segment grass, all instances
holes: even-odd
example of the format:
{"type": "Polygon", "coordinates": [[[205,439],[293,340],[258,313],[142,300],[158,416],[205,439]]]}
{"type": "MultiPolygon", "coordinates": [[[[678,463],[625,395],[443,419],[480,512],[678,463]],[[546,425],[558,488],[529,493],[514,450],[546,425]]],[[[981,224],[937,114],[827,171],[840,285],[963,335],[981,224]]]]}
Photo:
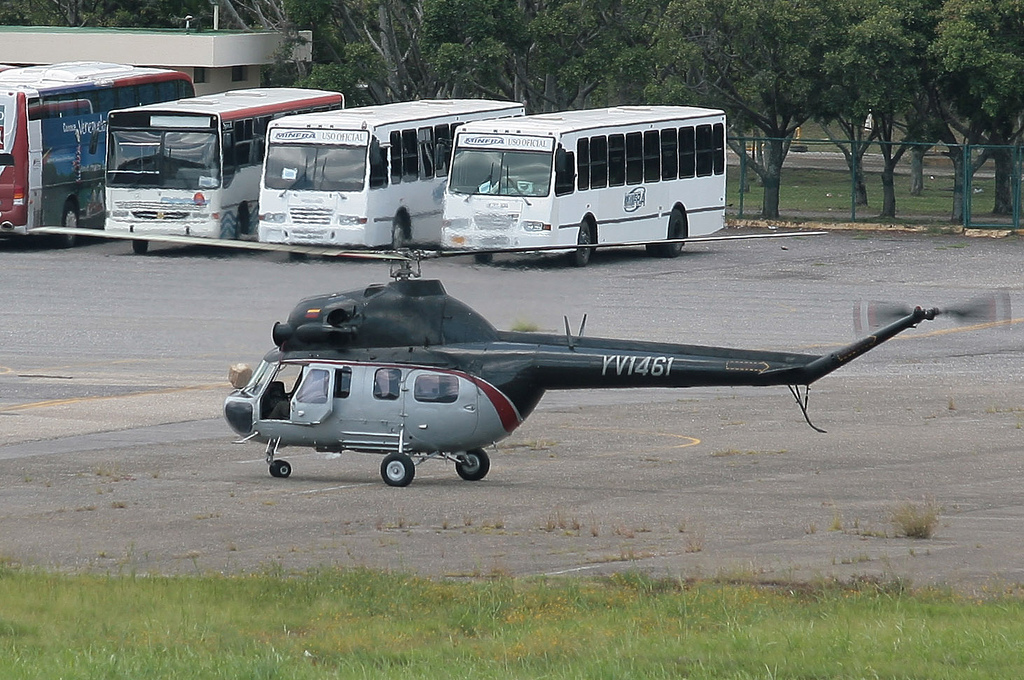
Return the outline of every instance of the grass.
{"type": "MultiPolygon", "coordinates": [[[[782,217],[850,221],[852,184],[849,171],[841,156],[835,155],[835,168],[813,168],[815,153],[805,154],[791,152],[783,169],[780,186],[779,207],[782,217]]],[[[949,227],[953,209],[953,180],[949,163],[935,155],[929,157],[923,176],[923,191],[918,195],[910,195],[909,160],[908,154],[901,163],[901,172],[895,177],[896,220],[909,223],[935,224],[939,227],[949,227]]],[[[980,172],[971,179],[971,224],[992,226],[997,222],[1004,228],[1010,228],[1011,216],[994,217],[991,212],[994,206],[995,187],[990,163],[985,166],[988,173],[980,172]]],[[[760,215],[764,192],[751,170],[748,176],[748,190],[741,198],[738,166],[730,165],[727,174],[727,203],[732,213],[738,212],[742,202],[743,218],[754,218],[760,215]]],[[[880,171],[867,169],[864,176],[868,205],[856,205],[854,220],[868,222],[879,221],[883,196],[880,171]]],[[[838,149],[830,143],[819,140],[809,141],[809,151],[837,154],[838,149]]]]}
{"type": "Polygon", "coordinates": [[[690,583],[626,573],[602,579],[439,581],[366,570],[320,570],[294,576],[273,571],[247,576],[146,577],[49,574],[14,568],[0,569],[0,678],[204,678],[522,678],[738,678],[790,677],[1009,678],[1024,673],[1024,602],[1019,593],[1004,593],[979,601],[938,589],[911,592],[900,582],[801,585],[706,581],[690,583]]]}

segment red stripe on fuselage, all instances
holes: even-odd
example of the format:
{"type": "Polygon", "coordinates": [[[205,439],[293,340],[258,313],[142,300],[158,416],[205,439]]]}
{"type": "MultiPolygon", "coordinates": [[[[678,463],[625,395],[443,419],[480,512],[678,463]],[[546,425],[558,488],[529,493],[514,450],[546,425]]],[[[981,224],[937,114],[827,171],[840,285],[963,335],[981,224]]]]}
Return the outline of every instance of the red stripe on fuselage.
{"type": "Polygon", "coordinates": [[[507,433],[511,433],[521,424],[523,420],[518,411],[510,399],[494,386],[478,377],[462,373],[468,379],[473,382],[488,399],[494,408],[499,417],[503,427],[507,433]]]}

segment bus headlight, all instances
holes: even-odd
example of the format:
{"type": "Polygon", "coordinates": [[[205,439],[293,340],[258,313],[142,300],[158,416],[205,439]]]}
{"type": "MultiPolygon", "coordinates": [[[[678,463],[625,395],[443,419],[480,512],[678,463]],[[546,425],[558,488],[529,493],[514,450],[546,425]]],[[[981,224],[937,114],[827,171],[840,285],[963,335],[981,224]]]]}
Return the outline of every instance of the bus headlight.
{"type": "Polygon", "coordinates": [[[551,231],[551,225],[543,222],[530,220],[524,220],[519,223],[524,231],[530,232],[551,231]]]}
{"type": "Polygon", "coordinates": [[[337,215],[337,224],[341,226],[352,226],[365,225],[367,221],[367,218],[362,216],[348,215],[337,215]]]}
{"type": "Polygon", "coordinates": [[[260,215],[258,220],[263,221],[270,223],[284,223],[286,219],[286,213],[265,213],[260,215]]]}

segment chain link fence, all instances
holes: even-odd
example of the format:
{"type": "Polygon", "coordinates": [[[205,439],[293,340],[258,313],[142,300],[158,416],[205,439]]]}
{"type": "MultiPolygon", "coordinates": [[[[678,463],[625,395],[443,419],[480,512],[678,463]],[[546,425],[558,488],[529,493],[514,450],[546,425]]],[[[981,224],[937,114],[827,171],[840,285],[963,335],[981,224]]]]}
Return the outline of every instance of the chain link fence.
{"type": "MultiPolygon", "coordinates": [[[[1020,229],[1023,155],[1019,146],[948,145],[940,143],[894,143],[796,139],[783,141],[790,144],[779,178],[778,220],[919,224],[939,228],[958,227],[976,229],[1020,229]]],[[[727,215],[743,219],[765,218],[765,194],[762,174],[757,171],[771,142],[779,140],[751,137],[729,138],[727,193],[727,215]]]]}

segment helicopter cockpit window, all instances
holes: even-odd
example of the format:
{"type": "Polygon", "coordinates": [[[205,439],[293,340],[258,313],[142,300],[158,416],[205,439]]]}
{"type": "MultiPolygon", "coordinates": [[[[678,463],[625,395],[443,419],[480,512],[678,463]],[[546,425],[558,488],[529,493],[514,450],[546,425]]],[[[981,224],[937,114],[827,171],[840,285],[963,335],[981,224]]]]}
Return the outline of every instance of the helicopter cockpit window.
{"type": "Polygon", "coordinates": [[[329,372],[324,369],[315,368],[308,371],[295,397],[295,401],[300,403],[315,404],[322,404],[328,402],[329,372]]]}
{"type": "Polygon", "coordinates": [[[352,371],[350,367],[344,367],[335,370],[335,379],[334,398],[346,398],[350,395],[352,371]]]}
{"type": "Polygon", "coordinates": [[[432,403],[454,403],[458,398],[459,389],[458,378],[452,375],[423,374],[417,377],[414,384],[414,399],[421,402],[432,403]]]}
{"type": "Polygon", "coordinates": [[[394,400],[398,399],[400,393],[401,373],[401,369],[391,368],[381,368],[376,371],[374,381],[373,392],[373,396],[378,399],[389,400],[394,400]]]}

